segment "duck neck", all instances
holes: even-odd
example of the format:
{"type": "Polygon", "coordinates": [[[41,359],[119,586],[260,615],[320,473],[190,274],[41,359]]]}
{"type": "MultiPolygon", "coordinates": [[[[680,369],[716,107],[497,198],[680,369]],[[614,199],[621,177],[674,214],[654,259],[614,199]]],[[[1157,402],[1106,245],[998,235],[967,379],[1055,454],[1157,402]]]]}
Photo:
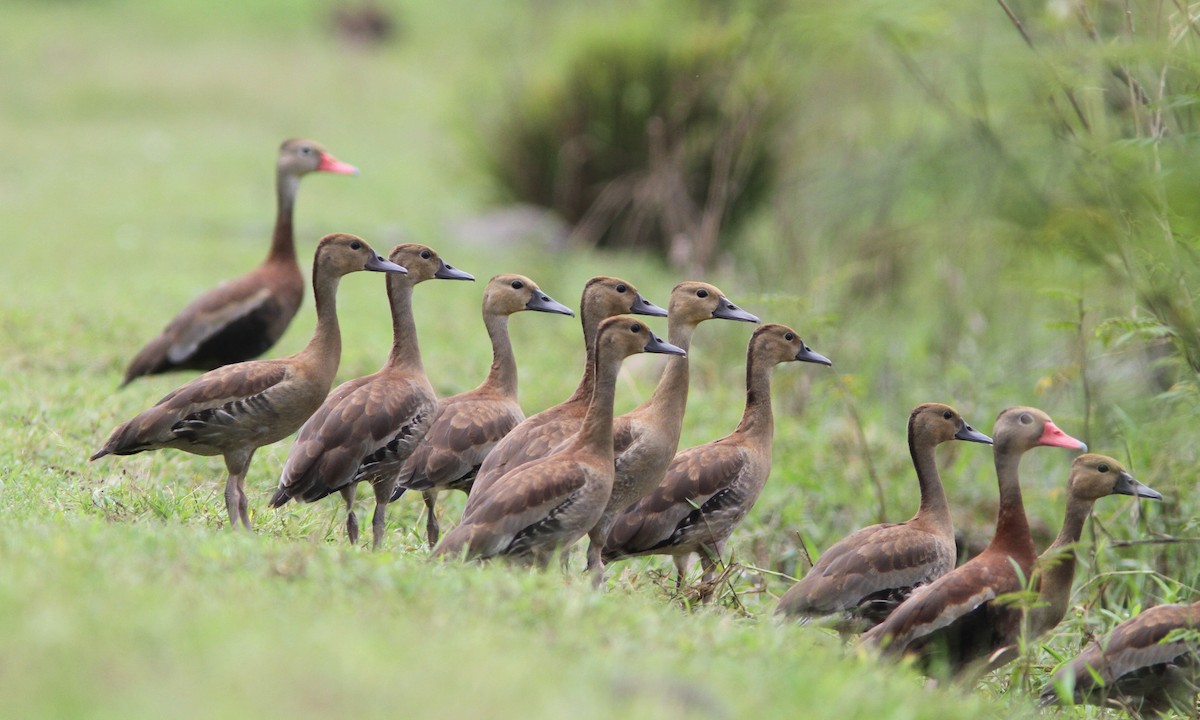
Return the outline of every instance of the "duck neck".
{"type": "Polygon", "coordinates": [[[517,368],[508,329],[508,315],[484,312],[484,323],[491,342],[493,360],[487,377],[484,384],[504,396],[516,398],[518,382],[517,368]]]}
{"type": "Polygon", "coordinates": [[[1003,447],[997,447],[995,451],[995,465],[999,489],[999,508],[995,533],[989,547],[998,547],[1022,561],[1022,567],[1028,572],[1027,564],[1032,562],[1036,554],[1023,504],[1019,475],[1019,465],[1022,453],[1009,450],[1003,447]]]}
{"type": "Polygon", "coordinates": [[[746,403],[743,415],[736,432],[765,441],[769,443],[773,435],[773,416],[771,404],[771,375],[774,364],[760,357],[751,347],[747,355],[746,403]]]}
{"type": "Polygon", "coordinates": [[[331,382],[340,361],[341,339],[336,303],[337,291],[341,276],[330,272],[323,273],[320,264],[315,264],[313,271],[313,288],[317,318],[316,326],[313,336],[302,353],[315,356],[327,363],[331,382]]]}
{"type": "Polygon", "coordinates": [[[911,423],[908,430],[908,441],[910,454],[917,476],[921,499],[917,516],[931,522],[948,527],[952,527],[947,500],[936,462],[936,443],[932,442],[924,435],[918,435],[911,423]]]}
{"type": "Polygon", "coordinates": [[[294,237],[293,212],[300,179],[297,175],[279,170],[276,179],[277,203],[277,212],[272,241],[267,261],[297,263],[294,237]]]}
{"type": "Polygon", "coordinates": [[[621,358],[610,357],[606,354],[598,359],[594,384],[588,408],[575,442],[577,446],[585,446],[598,452],[612,454],[613,448],[613,417],[616,382],[621,363],[621,358]]]}
{"type": "Polygon", "coordinates": [[[585,365],[584,372],[576,389],[565,403],[589,402],[593,393],[596,371],[594,352],[597,333],[600,319],[595,317],[595,311],[588,306],[586,294],[581,302],[580,313],[585,345],[585,365]]]}
{"type": "Polygon", "coordinates": [[[1039,605],[1034,607],[1032,629],[1037,635],[1053,628],[1065,615],[1073,583],[1077,560],[1074,546],[1080,539],[1085,521],[1092,509],[1093,502],[1068,495],[1067,507],[1063,525],[1056,539],[1039,557],[1039,605]]]}
{"type": "MultiPolygon", "coordinates": [[[[690,377],[688,359],[687,355],[672,355],[667,358],[664,371],[653,393],[635,412],[650,412],[662,420],[660,425],[679,434],[686,408],[690,377]]],[[[674,322],[668,319],[668,338],[670,343],[688,351],[696,327],[696,323],[674,322]]]]}
{"type": "Polygon", "coordinates": [[[423,371],[415,323],[412,310],[412,298],[414,283],[405,275],[389,274],[387,286],[391,309],[393,332],[393,344],[388,360],[388,366],[410,370],[423,371]]]}

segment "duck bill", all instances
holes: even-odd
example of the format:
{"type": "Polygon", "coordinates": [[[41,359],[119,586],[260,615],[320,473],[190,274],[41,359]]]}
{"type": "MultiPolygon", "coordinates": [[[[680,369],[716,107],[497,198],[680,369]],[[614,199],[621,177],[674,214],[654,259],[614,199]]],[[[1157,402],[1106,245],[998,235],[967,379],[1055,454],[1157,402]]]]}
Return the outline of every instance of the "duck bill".
{"type": "Polygon", "coordinates": [[[651,335],[651,339],[644,346],[643,351],[649,353],[656,353],[682,356],[686,356],[686,351],[682,348],[665,341],[656,336],[651,335]]]}
{"type": "Polygon", "coordinates": [[[1128,472],[1121,472],[1113,488],[1114,493],[1146,498],[1163,501],[1163,496],[1158,492],[1134,479],[1128,472]]]}
{"type": "Polygon", "coordinates": [[[355,175],[359,174],[359,169],[352,165],[343,162],[328,153],[322,153],[320,157],[320,161],[317,167],[317,171],[322,172],[328,172],[338,174],[355,175]]]}
{"type": "Polygon", "coordinates": [[[379,255],[375,255],[375,257],[365,263],[364,269],[370,271],[407,274],[406,268],[390,261],[379,255]]]}
{"type": "Polygon", "coordinates": [[[445,263],[445,262],[439,259],[439,267],[434,275],[434,279],[475,281],[475,277],[469,273],[465,272],[445,263]]]}
{"type": "Polygon", "coordinates": [[[1051,421],[1047,421],[1044,427],[1044,431],[1037,444],[1042,446],[1059,447],[1072,450],[1078,450],[1086,452],[1088,448],[1085,443],[1067,434],[1060,429],[1051,421]]]}
{"type": "Polygon", "coordinates": [[[666,310],[648,301],[638,293],[630,309],[630,313],[658,317],[667,317],[668,314],[666,310]]]}
{"type": "Polygon", "coordinates": [[[723,296],[719,298],[718,306],[712,313],[713,318],[756,323],[760,322],[758,317],[737,307],[723,296]]]}
{"type": "Polygon", "coordinates": [[[526,310],[554,313],[567,315],[573,317],[574,313],[570,308],[558,302],[546,294],[536,291],[525,307],[526,310]]]}
{"type": "Polygon", "coordinates": [[[993,444],[992,438],[976,430],[964,421],[953,437],[958,440],[988,444],[993,444]]]}
{"type": "Polygon", "coordinates": [[[814,351],[806,345],[803,345],[802,348],[795,357],[797,361],[814,363],[832,367],[832,361],[820,354],[814,351]]]}

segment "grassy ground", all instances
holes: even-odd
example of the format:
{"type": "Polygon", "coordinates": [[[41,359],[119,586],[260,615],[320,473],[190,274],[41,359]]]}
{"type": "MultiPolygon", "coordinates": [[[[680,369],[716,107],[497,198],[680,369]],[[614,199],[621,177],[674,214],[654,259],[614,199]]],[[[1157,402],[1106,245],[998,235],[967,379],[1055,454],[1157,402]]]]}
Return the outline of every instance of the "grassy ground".
{"type": "MultiPolygon", "coordinates": [[[[858,660],[827,633],[772,623],[773,600],[806,565],[805,556],[881,515],[900,520],[916,506],[902,429],[909,408],[925,400],[951,401],[981,430],[1010,403],[1039,404],[1096,449],[1130,460],[1137,476],[1172,499],[1139,515],[1128,501],[1102,502],[1084,559],[1077,608],[1050,649],[1064,653],[1142,604],[1195,595],[1197,561],[1190,548],[1113,549],[1112,538],[1191,530],[1197,449],[1173,415],[1139,399],[1138,358],[1093,351],[1068,325],[1078,317],[1074,301],[1042,292],[1055,279],[1089,297],[1104,296],[1097,277],[1064,258],[1045,258],[1032,270],[1012,247],[939,258],[929,269],[935,292],[915,274],[894,294],[849,305],[861,258],[837,258],[831,243],[807,247],[813,266],[767,274],[756,264],[711,278],[735,301],[768,320],[789,323],[837,369],[785,366],[776,371],[776,469],[767,490],[733,543],[734,560],[747,565],[713,607],[684,610],[668,590],[665,561],[628,562],[602,594],[574,574],[518,572],[502,566],[434,567],[425,563],[418,503],[407,499],[393,508],[384,552],[345,547],[337,503],[266,512],[288,443],[261,450],[249,475],[256,536],[226,533],[219,461],[166,452],[89,464],[85,460],[113,427],[182,382],[184,375],[148,379],[114,391],[128,356],[193,295],[259,261],[270,233],[274,150],[284,136],[309,135],[364,171],[359,178],[309,177],[301,189],[297,219],[302,256],[325,231],[356,231],[381,251],[406,238],[425,242],[482,279],[502,270],[527,273],[555,298],[574,306],[584,280],[594,274],[619,274],[661,305],[679,277],[645,258],[475,245],[450,235],[448,225],[482,208],[489,191],[463,137],[500,94],[512,66],[496,58],[535,62],[551,34],[589,14],[580,8],[406,3],[400,42],[375,51],[348,47],[332,38],[325,4],[276,1],[228,7],[200,3],[38,2],[9,2],[0,29],[0,136],[7,139],[0,175],[0,216],[5,218],[0,304],[0,692],[11,717],[357,715],[649,717],[1014,717],[1034,712],[1022,684],[1036,684],[1056,660],[1047,651],[967,692],[925,689],[912,674],[858,660]],[[1120,400],[1086,427],[1080,366],[1120,400]]],[[[428,283],[416,293],[422,347],[434,386],[448,394],[478,383],[490,361],[477,310],[483,284],[428,283]]],[[[684,444],[697,444],[729,432],[741,411],[745,326],[709,322],[697,334],[684,444]]],[[[512,320],[526,409],[533,412],[563,398],[575,384],[580,353],[576,321],[540,315],[512,320]]],[[[390,343],[381,279],[358,274],[345,279],[339,303],[345,338],[341,380],[375,370],[390,343]]],[[[995,493],[985,448],[949,448],[942,458],[962,529],[972,541],[988,537],[995,493]]],[[[1025,463],[1031,512],[1043,538],[1057,530],[1068,455],[1038,450],[1025,463]]],[[[658,365],[653,358],[631,359],[619,390],[618,410],[630,408],[652,388],[658,365]]],[[[272,354],[292,353],[308,339],[314,314],[307,306],[272,354]]],[[[987,229],[965,229],[967,247],[983,245],[987,229]]],[[[446,500],[444,526],[457,518],[461,497],[446,500]]]]}

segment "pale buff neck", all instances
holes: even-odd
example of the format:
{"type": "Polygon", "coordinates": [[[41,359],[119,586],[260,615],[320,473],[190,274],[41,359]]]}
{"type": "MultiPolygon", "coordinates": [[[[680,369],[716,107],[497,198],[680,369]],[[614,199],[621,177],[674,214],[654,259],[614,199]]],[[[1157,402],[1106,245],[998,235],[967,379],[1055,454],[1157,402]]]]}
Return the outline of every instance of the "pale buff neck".
{"type": "Polygon", "coordinates": [[[1039,605],[1031,611],[1031,629],[1037,636],[1048,631],[1058,624],[1065,615],[1073,583],[1077,560],[1074,547],[1080,540],[1085,522],[1095,502],[1068,495],[1067,507],[1063,525],[1056,539],[1039,557],[1039,605]]]}
{"type": "Polygon", "coordinates": [[[508,329],[509,314],[484,313],[484,323],[491,342],[493,359],[489,373],[483,384],[495,392],[515,400],[517,396],[518,386],[518,378],[517,367],[508,329]]]}
{"type": "MultiPolygon", "coordinates": [[[[630,414],[649,414],[657,418],[657,426],[673,431],[678,436],[681,431],[683,419],[686,409],[690,378],[688,356],[671,355],[666,359],[666,366],[653,394],[630,414]]],[[[668,318],[668,341],[688,352],[697,324],[693,322],[672,322],[668,318]]]]}
{"type": "Polygon", "coordinates": [[[1019,465],[1023,452],[1011,450],[998,444],[995,447],[995,465],[999,489],[999,508],[995,534],[989,546],[1001,549],[1013,556],[1025,567],[1035,559],[1036,555],[1023,503],[1019,477],[1019,465]]]}
{"type": "Polygon", "coordinates": [[[393,334],[393,344],[387,363],[389,367],[399,368],[407,371],[424,372],[418,341],[415,322],[412,309],[412,296],[415,283],[406,275],[388,273],[387,289],[391,308],[393,334]]]}
{"type": "Polygon", "coordinates": [[[279,169],[276,180],[277,200],[277,215],[271,245],[267,261],[295,263],[296,259],[293,220],[294,207],[300,181],[300,177],[279,169]]]}
{"type": "Polygon", "coordinates": [[[773,416],[771,402],[771,375],[775,363],[769,362],[750,349],[747,354],[747,392],[744,413],[736,431],[753,439],[770,444],[773,434],[773,416]]]}
{"type": "Polygon", "coordinates": [[[922,433],[917,433],[910,424],[908,435],[910,454],[918,480],[921,499],[917,517],[938,526],[953,530],[947,499],[936,462],[936,449],[937,443],[922,433]]]}
{"type": "Polygon", "coordinates": [[[613,418],[616,383],[621,364],[622,358],[610,351],[602,354],[598,359],[593,390],[585,417],[573,444],[577,447],[586,447],[597,453],[611,455],[613,451],[613,418]]]}
{"type": "Polygon", "coordinates": [[[326,373],[331,384],[340,362],[341,344],[340,328],[337,313],[337,290],[342,276],[331,271],[323,272],[319,263],[313,270],[313,287],[316,309],[317,321],[313,336],[300,354],[306,356],[315,358],[317,363],[326,373]]]}
{"type": "Polygon", "coordinates": [[[595,313],[589,306],[586,295],[581,299],[580,314],[585,346],[585,365],[584,372],[577,387],[574,392],[563,404],[581,403],[589,402],[593,394],[596,372],[594,352],[599,323],[603,318],[594,317],[595,313]]]}

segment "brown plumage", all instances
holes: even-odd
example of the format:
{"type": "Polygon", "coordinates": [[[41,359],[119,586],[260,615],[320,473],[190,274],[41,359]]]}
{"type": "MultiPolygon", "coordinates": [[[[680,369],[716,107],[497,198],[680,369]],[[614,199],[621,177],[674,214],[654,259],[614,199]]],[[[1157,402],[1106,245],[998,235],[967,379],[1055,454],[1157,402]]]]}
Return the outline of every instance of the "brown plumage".
{"type": "Polygon", "coordinates": [[[1172,710],[1188,716],[1193,715],[1200,676],[1200,644],[1197,633],[1200,628],[1200,602],[1188,605],[1174,604],[1157,606],[1121,623],[1104,639],[1090,643],[1080,654],[1056,672],[1052,682],[1041,692],[1041,703],[1047,705],[1063,702],[1059,691],[1075,703],[1117,707],[1139,716],[1153,716],[1172,710]]]}
{"type": "Polygon", "coordinates": [[[783,595],[777,608],[777,614],[802,617],[834,616],[834,626],[842,633],[861,632],[879,623],[917,587],[927,584],[953,569],[956,558],[955,536],[947,500],[937,468],[935,450],[939,444],[956,440],[991,443],[991,438],[975,430],[951,407],[937,402],[918,405],[912,412],[908,422],[908,446],[919,484],[921,501],[916,515],[905,522],[877,524],[858,530],[830,547],[804,578],[783,595]]]}
{"type": "Polygon", "coordinates": [[[347,507],[347,534],[352,545],[358,542],[358,525],[353,506],[358,481],[370,481],[377,502],[372,520],[373,548],[382,542],[388,504],[399,470],[431,426],[437,399],[422,364],[412,309],[412,296],[414,285],[430,279],[473,280],[472,276],[444,263],[435,251],[421,244],[401,244],[392,250],[389,259],[408,268],[408,275],[389,277],[387,287],[393,326],[393,347],[385,364],[377,373],[345,382],[335,389],[300,429],[285,462],[278,490],[269,503],[278,509],[293,497],[310,503],[340,491],[347,507]]]}
{"type": "Polygon", "coordinates": [[[196,298],[173,319],[160,334],[139,351],[126,369],[122,386],[141,376],[181,369],[207,370],[257,357],[274,345],[289,325],[303,299],[304,281],[296,256],[293,226],[293,209],[301,176],[313,172],[355,174],[358,169],[339,161],[312,140],[290,139],[281,144],[277,165],[277,216],[269,253],[262,263],[247,274],[224,283],[196,298]]]}
{"type": "MultiPolygon", "coordinates": [[[[1053,630],[1065,616],[1069,603],[1076,567],[1075,546],[1080,540],[1084,524],[1098,498],[1119,494],[1162,500],[1162,495],[1134,479],[1117,460],[1107,456],[1089,453],[1079,456],[1073,461],[1069,478],[1066,510],[1063,525],[1055,541],[1037,558],[1031,586],[1038,590],[1038,599],[1028,611],[1024,631],[1028,639],[1036,640],[1053,630]]],[[[1018,653],[1017,646],[1009,645],[990,655],[978,668],[977,674],[989,672],[1015,659],[1018,653]]]]}
{"type": "Polygon", "coordinates": [[[958,673],[972,662],[1013,641],[1019,632],[1020,608],[994,602],[997,597],[1022,590],[1037,557],[1023,505],[1018,468],[1023,453],[1037,446],[1048,446],[1086,450],[1086,445],[1062,432],[1043,411],[1028,407],[1013,407],[1000,412],[993,431],[995,468],[999,487],[1000,503],[995,534],[985,550],[965,564],[929,584],[898,606],[884,621],[863,635],[862,641],[890,655],[915,654],[925,669],[933,674],[958,673]]]}
{"type": "Polygon", "coordinates": [[[174,448],[200,455],[224,455],[228,473],[225,496],[231,528],[240,521],[248,530],[250,523],[244,485],[246,473],[255,450],[292,434],[322,403],[334,379],[340,359],[341,340],[336,311],[336,292],[341,276],[354,271],[371,270],[402,274],[404,268],[377,255],[368,244],[356,236],[338,233],[325,236],[317,246],[313,268],[313,283],[318,325],[307,347],[286,359],[242,362],[210,371],[170,393],[155,405],[116,429],[92,460],[111,454],[126,455],[162,448],[174,448]]]}
{"type": "Polygon", "coordinates": [[[626,313],[665,317],[667,311],[645,300],[633,285],[618,278],[599,276],[591,279],[586,283],[581,296],[580,315],[585,347],[585,366],[584,373],[574,393],[565,401],[525,419],[491,450],[478,472],[464,510],[463,519],[467,519],[479,502],[473,499],[478,492],[484,491],[508,471],[530,460],[544,457],[578,430],[590,402],[594,385],[595,371],[592,356],[599,324],[606,318],[626,313]]]}
{"type": "Polygon", "coordinates": [[[681,354],[685,351],[656,337],[642,321],[624,317],[606,319],[599,327],[593,350],[595,371],[592,396],[582,425],[572,441],[557,452],[514,469],[478,496],[476,512],[446,535],[433,555],[484,558],[500,555],[544,565],[555,552],[568,548],[594,526],[609,499],[613,478],[613,407],[617,376],[623,358],[639,352],[681,354]]]}
{"type": "MultiPolygon", "coordinates": [[[[678,449],[687,399],[689,380],[688,356],[670,357],[653,395],[635,409],[614,421],[615,477],[610,499],[597,525],[589,531],[588,570],[597,573],[598,581],[603,575],[602,552],[610,530],[618,515],[657,487],[678,449]]],[[[723,319],[757,323],[759,318],[731,304],[719,289],[707,283],[691,281],[677,284],[671,293],[668,311],[668,341],[690,353],[691,338],[700,323],[710,319],[723,319]]]]}
{"type": "Polygon", "coordinates": [[[427,536],[430,547],[435,546],[440,535],[436,512],[436,498],[440,490],[458,489],[468,493],[475,474],[492,448],[524,418],[518,399],[518,373],[508,329],[508,319],[512,314],[526,310],[573,315],[571,309],[547,296],[529,277],[513,274],[503,274],[493,277],[485,290],[483,301],[484,324],[491,341],[493,359],[490,371],[484,382],[472,390],[439,400],[432,425],[425,437],[405,463],[399,475],[392,502],[408,489],[421,490],[427,510],[427,536]]]}
{"type": "Polygon", "coordinates": [[[677,587],[681,587],[692,552],[699,554],[709,580],[731,532],[753,506],[769,474],[772,456],[773,420],[770,392],[770,379],[773,366],[786,361],[800,361],[831,365],[829,360],[808,348],[793,330],[783,325],[769,324],[757,328],[750,339],[747,354],[747,391],[745,411],[734,433],[707,444],[681,451],[672,461],[659,485],[648,495],[621,514],[615,522],[603,552],[605,562],[632,556],[659,554],[672,555],[678,572],[677,587]]]}

